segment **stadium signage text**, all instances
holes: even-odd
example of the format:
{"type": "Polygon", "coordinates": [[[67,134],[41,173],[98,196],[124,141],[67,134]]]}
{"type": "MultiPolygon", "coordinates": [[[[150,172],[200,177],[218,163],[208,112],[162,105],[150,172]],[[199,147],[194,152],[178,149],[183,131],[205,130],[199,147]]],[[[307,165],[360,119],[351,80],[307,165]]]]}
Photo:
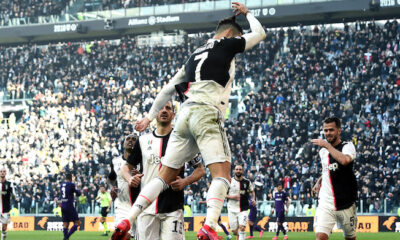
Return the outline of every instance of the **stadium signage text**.
{"type": "Polygon", "coordinates": [[[398,5],[399,7],[400,3],[400,0],[380,0],[380,7],[392,7],[398,5]]]}
{"type": "Polygon", "coordinates": [[[68,24],[54,25],[54,31],[55,33],[62,32],[76,32],[78,28],[78,25],[80,24],[76,24],[72,23],[73,24],[68,24]]]}
{"type": "Polygon", "coordinates": [[[145,25],[151,25],[167,23],[180,22],[180,16],[164,16],[166,17],[158,16],[150,16],[150,17],[142,19],[138,18],[135,18],[129,19],[128,24],[128,26],[145,25]]]}
{"type": "Polygon", "coordinates": [[[33,231],[34,229],[34,217],[11,217],[11,221],[9,225],[9,230],[12,231],[33,231]]]}
{"type": "Polygon", "coordinates": [[[274,8],[261,8],[263,9],[259,8],[261,9],[250,9],[251,13],[256,17],[264,16],[268,16],[268,15],[272,16],[276,14],[276,9],[274,8]]]}

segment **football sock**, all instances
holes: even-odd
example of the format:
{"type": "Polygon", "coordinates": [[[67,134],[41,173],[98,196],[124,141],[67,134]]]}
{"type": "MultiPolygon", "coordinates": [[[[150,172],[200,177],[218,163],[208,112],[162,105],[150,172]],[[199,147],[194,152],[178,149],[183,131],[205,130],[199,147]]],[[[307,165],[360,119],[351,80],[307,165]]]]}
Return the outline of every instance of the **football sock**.
{"type": "Polygon", "coordinates": [[[282,226],[284,225],[279,226],[281,227],[281,231],[282,231],[284,235],[286,235],[286,231],[284,227],[282,226]]]}
{"type": "Polygon", "coordinates": [[[6,240],[7,236],[7,231],[2,231],[1,236],[1,240],[6,240]]]}
{"type": "Polygon", "coordinates": [[[229,235],[229,233],[227,229],[224,224],[221,223],[220,226],[223,230],[226,235],[229,235]]]}
{"type": "Polygon", "coordinates": [[[129,218],[128,218],[131,224],[135,221],[138,215],[145,209],[158,197],[160,193],[168,188],[168,186],[165,182],[164,180],[159,177],[155,177],[157,178],[152,179],[141,191],[135,202],[131,208],[129,212],[129,218]]]}
{"type": "Polygon", "coordinates": [[[263,231],[263,229],[258,225],[254,226],[253,226],[255,230],[259,232],[263,231]]]}
{"type": "Polygon", "coordinates": [[[280,229],[281,229],[279,224],[277,228],[276,236],[279,236],[280,229]]]}
{"type": "Polygon", "coordinates": [[[66,237],[67,239],[68,235],[67,237],[68,233],[68,228],[63,228],[63,233],[65,238],[66,237]]]}
{"type": "Polygon", "coordinates": [[[68,238],[77,230],[78,226],[79,225],[74,224],[69,231],[67,236],[68,238]]]}
{"type": "Polygon", "coordinates": [[[108,230],[107,223],[105,220],[103,223],[104,229],[104,233],[107,233],[108,230]]]}
{"type": "Polygon", "coordinates": [[[239,240],[245,240],[245,234],[246,236],[245,232],[239,232],[239,240]]]}
{"type": "Polygon", "coordinates": [[[229,181],[224,178],[218,177],[213,179],[209,188],[207,195],[207,212],[205,224],[215,230],[217,225],[220,214],[230,185],[229,181]]]}
{"type": "Polygon", "coordinates": [[[254,225],[250,225],[249,227],[250,231],[250,236],[253,236],[253,233],[254,225]]]}

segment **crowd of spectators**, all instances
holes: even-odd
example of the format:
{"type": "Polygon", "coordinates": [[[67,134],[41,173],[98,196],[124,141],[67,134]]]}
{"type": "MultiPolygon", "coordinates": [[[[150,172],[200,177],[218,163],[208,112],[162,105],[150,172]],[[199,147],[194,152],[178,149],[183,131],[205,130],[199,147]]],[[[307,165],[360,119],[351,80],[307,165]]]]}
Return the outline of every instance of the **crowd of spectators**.
{"type": "MultiPolygon", "coordinates": [[[[141,7],[156,6],[172,4],[192,3],[195,2],[206,2],[206,0],[88,0],[90,1],[85,1],[84,11],[107,10],[111,10],[141,7]]],[[[207,0],[209,2],[214,0],[207,0]]]]}
{"type": "Polygon", "coordinates": [[[0,25],[8,25],[8,23],[12,18],[21,19],[26,22],[35,22],[35,18],[41,16],[60,15],[64,11],[70,0],[16,0],[4,0],[0,2],[0,25]]]}
{"type": "MultiPolygon", "coordinates": [[[[398,64],[400,60],[400,30],[396,21],[389,21],[383,25],[368,24],[356,22],[337,29],[319,25],[313,28],[299,27],[269,32],[265,41],[236,58],[236,76],[235,87],[249,87],[253,90],[236,106],[230,107],[231,113],[237,108],[238,114],[227,115],[225,126],[231,146],[233,164],[243,164],[246,175],[254,184],[258,201],[272,200],[272,190],[280,181],[293,200],[299,200],[300,205],[316,204],[311,189],[321,172],[317,148],[310,143],[311,138],[321,137],[322,120],[327,116],[336,115],[342,119],[342,140],[353,141],[358,152],[354,167],[359,184],[358,207],[364,212],[382,212],[384,201],[388,212],[396,211],[400,204],[399,150],[400,74],[398,64]]],[[[184,62],[187,55],[208,38],[209,34],[186,38],[185,44],[175,47],[137,47],[135,38],[126,35],[117,41],[102,41],[51,44],[44,46],[28,45],[12,48],[0,46],[0,62],[3,70],[0,74],[0,88],[6,91],[13,85],[34,96],[21,117],[9,117],[9,122],[0,126],[0,158],[5,160],[11,178],[17,185],[17,200],[23,212],[31,212],[36,204],[41,212],[48,212],[58,198],[58,184],[64,172],[74,172],[78,186],[84,190],[84,197],[80,198],[82,212],[92,211],[93,202],[100,185],[106,184],[106,177],[112,157],[118,155],[123,135],[133,131],[133,123],[149,110],[156,94],[184,62]]],[[[204,202],[209,180],[209,175],[186,189],[185,200],[197,213],[206,211],[204,202]]]]}

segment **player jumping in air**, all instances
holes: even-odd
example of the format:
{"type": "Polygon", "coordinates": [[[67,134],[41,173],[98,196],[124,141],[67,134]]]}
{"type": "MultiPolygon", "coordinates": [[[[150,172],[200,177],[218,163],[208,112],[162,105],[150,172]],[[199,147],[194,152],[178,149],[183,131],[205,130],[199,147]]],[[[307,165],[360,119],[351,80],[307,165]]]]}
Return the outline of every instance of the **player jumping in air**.
{"type": "Polygon", "coordinates": [[[137,216],[155,200],[161,192],[167,189],[169,184],[175,180],[185,162],[192,160],[200,150],[205,164],[208,168],[213,179],[207,193],[207,211],[206,222],[197,235],[198,239],[217,239],[218,237],[215,231],[220,213],[230,184],[231,155],[225,131],[223,125],[223,117],[228,104],[235,72],[235,55],[253,47],[263,40],[266,35],[264,29],[260,23],[243,4],[233,1],[232,6],[236,15],[245,14],[252,32],[242,35],[242,29],[235,21],[234,17],[221,20],[217,27],[215,36],[193,52],[186,63],[160,92],[147,116],[136,123],[135,129],[143,132],[177,90],[183,103],[174,129],[171,134],[164,158],[162,162],[162,168],[158,176],[150,181],[142,190],[130,211],[130,217],[119,224],[112,239],[121,239],[120,235],[124,234],[136,220],[137,216]]]}

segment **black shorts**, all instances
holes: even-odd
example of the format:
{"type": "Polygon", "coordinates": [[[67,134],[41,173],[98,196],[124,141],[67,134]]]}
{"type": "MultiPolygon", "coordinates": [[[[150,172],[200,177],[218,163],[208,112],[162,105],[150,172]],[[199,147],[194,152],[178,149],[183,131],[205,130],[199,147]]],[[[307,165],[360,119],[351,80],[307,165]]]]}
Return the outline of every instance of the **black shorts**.
{"type": "Polygon", "coordinates": [[[103,217],[107,217],[108,214],[107,209],[109,207],[102,207],[101,210],[101,216],[103,217]]]}

